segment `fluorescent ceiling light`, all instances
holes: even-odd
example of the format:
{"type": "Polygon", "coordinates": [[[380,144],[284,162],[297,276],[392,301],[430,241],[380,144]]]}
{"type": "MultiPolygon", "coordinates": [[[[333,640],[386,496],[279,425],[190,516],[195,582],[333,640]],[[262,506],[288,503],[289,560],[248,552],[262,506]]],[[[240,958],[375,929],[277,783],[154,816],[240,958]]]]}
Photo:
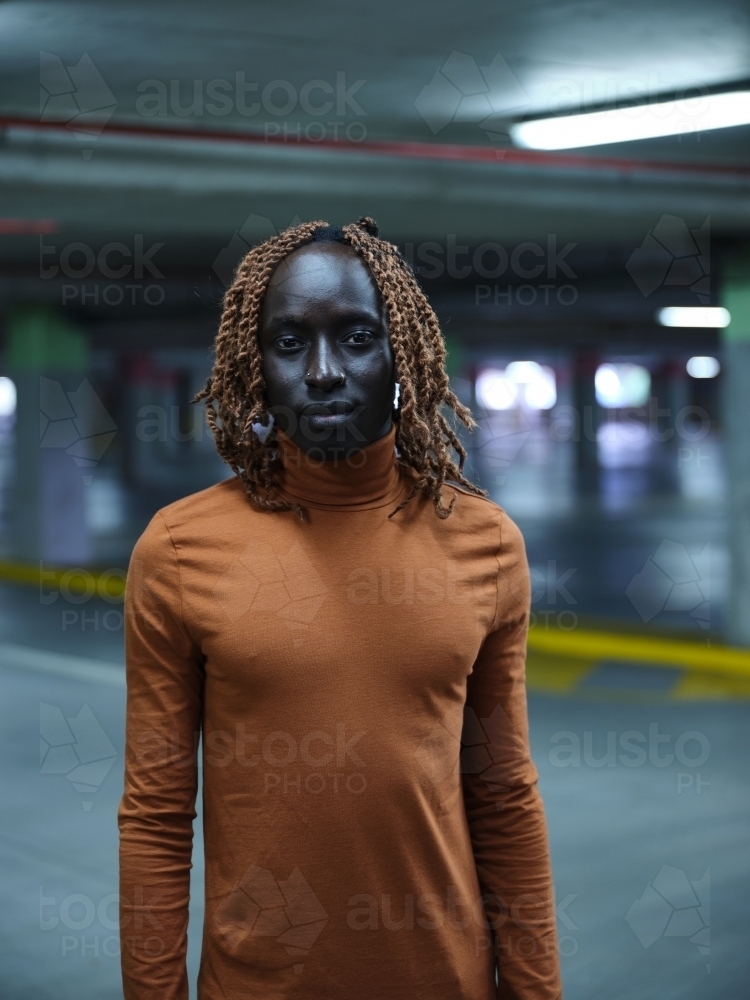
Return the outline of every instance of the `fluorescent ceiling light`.
{"type": "Polygon", "coordinates": [[[723,328],[729,325],[731,318],[729,311],[722,307],[696,307],[668,307],[658,310],[656,317],[659,324],[667,327],[698,328],[723,328]]]}
{"type": "Polygon", "coordinates": [[[529,149],[554,150],[599,145],[690,133],[750,124],[750,91],[736,91],[724,93],[696,96],[653,104],[644,104],[614,109],[540,119],[518,123],[509,128],[514,145],[529,149]]]}

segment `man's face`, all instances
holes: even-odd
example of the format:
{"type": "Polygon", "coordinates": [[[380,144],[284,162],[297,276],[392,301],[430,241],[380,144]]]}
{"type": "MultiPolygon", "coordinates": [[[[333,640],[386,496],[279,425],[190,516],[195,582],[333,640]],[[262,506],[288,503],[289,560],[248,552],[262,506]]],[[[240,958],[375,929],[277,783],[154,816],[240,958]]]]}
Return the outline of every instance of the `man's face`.
{"type": "Polygon", "coordinates": [[[393,358],[384,306],[369,269],[350,247],[339,243],[308,244],[288,256],[273,273],[263,301],[260,325],[260,342],[268,400],[277,424],[302,450],[323,449],[329,458],[369,445],[390,430],[394,389],[393,358]]]}

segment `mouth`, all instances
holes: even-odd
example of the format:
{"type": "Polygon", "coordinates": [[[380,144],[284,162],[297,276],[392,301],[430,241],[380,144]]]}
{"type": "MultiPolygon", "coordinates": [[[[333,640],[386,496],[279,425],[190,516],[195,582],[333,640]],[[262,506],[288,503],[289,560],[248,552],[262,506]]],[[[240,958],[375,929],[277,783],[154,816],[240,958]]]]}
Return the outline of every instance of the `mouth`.
{"type": "Polygon", "coordinates": [[[310,404],[302,410],[302,418],[314,429],[322,429],[334,427],[344,423],[355,409],[352,403],[340,400],[332,400],[327,402],[310,404]]]}

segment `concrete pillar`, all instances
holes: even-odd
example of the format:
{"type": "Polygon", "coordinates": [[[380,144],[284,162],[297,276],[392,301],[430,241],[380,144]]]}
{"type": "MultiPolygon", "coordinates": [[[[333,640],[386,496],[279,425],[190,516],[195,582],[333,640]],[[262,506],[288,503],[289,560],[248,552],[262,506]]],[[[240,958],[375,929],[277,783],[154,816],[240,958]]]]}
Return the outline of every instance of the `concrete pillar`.
{"type": "Polygon", "coordinates": [[[722,303],[731,313],[731,323],[724,331],[723,344],[724,421],[726,440],[726,466],[728,499],[728,544],[730,559],[730,573],[727,616],[727,641],[732,645],[750,647],[750,395],[748,391],[750,384],[750,253],[731,261],[725,272],[722,293],[722,303]]]}
{"type": "Polygon", "coordinates": [[[673,431],[669,441],[676,451],[680,444],[677,422],[678,415],[684,412],[686,407],[690,404],[690,389],[685,365],[682,359],[675,361],[670,359],[664,363],[658,375],[652,379],[652,395],[657,397],[656,407],[660,408],[666,408],[668,412],[659,430],[663,429],[673,431]]]}
{"type": "Polygon", "coordinates": [[[91,414],[90,387],[85,380],[87,356],[85,338],[66,324],[53,310],[40,306],[15,307],[7,319],[7,367],[17,387],[16,436],[16,469],[11,497],[12,551],[15,558],[26,563],[41,563],[52,566],[79,566],[90,562],[93,554],[86,514],[85,481],[91,482],[90,469],[95,463],[88,454],[89,423],[91,414]]]}
{"type": "Polygon", "coordinates": [[[601,410],[596,398],[595,377],[599,362],[598,353],[586,348],[581,348],[575,352],[573,368],[573,404],[578,415],[577,434],[575,439],[576,457],[577,487],[580,494],[598,493],[599,472],[597,433],[601,420],[601,410]]]}
{"type": "Polygon", "coordinates": [[[652,373],[651,388],[651,400],[649,404],[649,423],[654,422],[649,432],[653,437],[653,446],[658,449],[659,457],[649,470],[653,489],[671,491],[679,490],[681,464],[685,458],[685,440],[680,433],[681,422],[678,418],[680,414],[685,415],[686,409],[690,404],[690,388],[684,361],[671,358],[662,361],[652,373]]]}

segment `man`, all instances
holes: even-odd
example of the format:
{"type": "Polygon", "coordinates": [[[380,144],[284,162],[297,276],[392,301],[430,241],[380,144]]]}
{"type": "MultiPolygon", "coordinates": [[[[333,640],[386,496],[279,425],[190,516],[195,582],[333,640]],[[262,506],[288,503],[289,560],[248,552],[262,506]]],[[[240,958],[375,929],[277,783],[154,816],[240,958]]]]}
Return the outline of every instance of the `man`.
{"type": "Polygon", "coordinates": [[[236,477],[159,511],[135,547],[128,580],[126,645],[128,684],[126,786],[120,810],[122,959],[126,1000],[187,1000],[185,959],[198,734],[202,732],[206,907],[199,989],[200,1000],[270,998],[456,1000],[552,1000],[560,995],[553,903],[544,817],[528,746],[524,669],[530,587],[523,543],[515,524],[462,475],[463,450],[443,411],[472,426],[471,416],[448,388],[440,326],[402,257],[367,218],[342,229],[312,222],[290,229],[247,254],[225,299],[212,375],[203,393],[218,449],[236,477]]]}

